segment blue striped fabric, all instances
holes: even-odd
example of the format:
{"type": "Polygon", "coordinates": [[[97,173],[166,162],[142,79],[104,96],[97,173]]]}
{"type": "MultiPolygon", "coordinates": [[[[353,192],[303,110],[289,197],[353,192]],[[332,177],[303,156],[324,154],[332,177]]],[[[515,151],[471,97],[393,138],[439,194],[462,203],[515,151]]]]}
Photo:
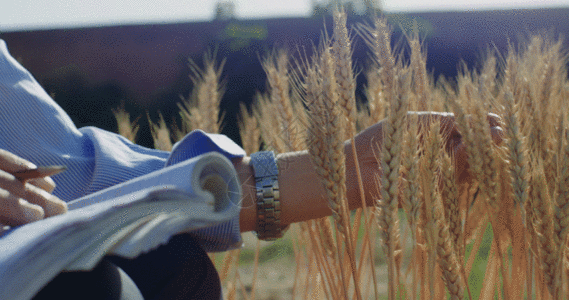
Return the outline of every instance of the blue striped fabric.
{"type": "MultiPolygon", "coordinates": [[[[54,194],[66,202],[190,158],[211,151],[217,151],[229,158],[245,156],[244,150],[224,135],[205,133],[199,130],[194,131],[175,144],[172,152],[149,149],[132,143],[122,136],[93,127],[77,128],[69,117],[43,89],[30,73],[17,62],[9,53],[5,42],[0,39],[0,148],[4,149],[29,160],[37,165],[67,165],[68,171],[52,177],[57,185],[54,194]]],[[[230,222],[197,231],[195,235],[206,251],[224,251],[239,246],[241,241],[238,218],[230,222]]]]}

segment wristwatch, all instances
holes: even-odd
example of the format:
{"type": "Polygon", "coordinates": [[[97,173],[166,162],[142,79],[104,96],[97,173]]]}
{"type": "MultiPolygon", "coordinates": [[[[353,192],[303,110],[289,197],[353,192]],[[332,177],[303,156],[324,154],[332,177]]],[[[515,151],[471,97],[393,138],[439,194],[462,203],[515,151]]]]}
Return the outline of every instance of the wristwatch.
{"type": "Polygon", "coordinates": [[[256,185],[256,202],[257,214],[256,233],[258,238],[262,240],[273,241],[283,236],[288,226],[282,226],[280,217],[281,213],[280,198],[278,180],[278,169],[275,156],[273,151],[262,151],[251,154],[251,163],[253,167],[256,185]]]}

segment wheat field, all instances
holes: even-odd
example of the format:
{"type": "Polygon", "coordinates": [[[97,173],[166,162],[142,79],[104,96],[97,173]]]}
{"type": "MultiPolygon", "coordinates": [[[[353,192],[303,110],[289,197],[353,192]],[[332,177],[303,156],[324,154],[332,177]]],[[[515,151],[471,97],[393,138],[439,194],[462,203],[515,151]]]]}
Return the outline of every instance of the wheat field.
{"type": "MultiPolygon", "coordinates": [[[[262,60],[267,77],[267,92],[257,94],[253,107],[241,106],[239,122],[243,148],[250,154],[263,147],[280,153],[308,149],[333,213],[331,217],[293,224],[285,238],[274,243],[260,242],[248,234],[244,236],[246,248],[211,255],[218,269],[226,299],[569,299],[569,255],[567,239],[569,224],[569,139],[566,105],[569,95],[566,51],[559,40],[541,35],[530,36],[525,43],[510,46],[507,53],[488,52],[478,70],[461,69],[457,78],[435,80],[427,71],[425,49],[417,32],[408,32],[405,40],[409,56],[392,47],[392,28],[382,16],[370,23],[346,28],[346,13],[334,11],[333,35],[326,36],[311,55],[298,59],[284,51],[275,51],[262,60]],[[361,199],[362,203],[373,201],[374,205],[352,211],[347,209],[344,142],[353,138],[357,132],[380,121],[384,121],[383,140],[377,159],[382,172],[376,179],[375,199],[361,199]],[[453,153],[444,146],[449,137],[442,133],[436,120],[421,126],[409,111],[453,112],[466,151],[471,181],[464,183],[457,179],[453,153]],[[367,43],[372,63],[357,75],[352,62],[352,44],[356,38],[367,43]],[[501,144],[492,140],[487,120],[489,112],[496,114],[503,132],[501,144]],[[365,76],[367,102],[356,101],[356,76],[365,76]]],[[[183,124],[180,128],[161,120],[150,125],[156,148],[170,150],[174,142],[193,129],[219,133],[221,122],[204,116],[218,115],[223,89],[220,81],[223,65],[209,56],[202,67],[192,64],[193,92],[179,107],[183,124]]],[[[125,111],[118,108],[115,112],[121,134],[134,141],[139,128],[125,111]]],[[[360,175],[356,179],[362,187],[360,175]]]]}

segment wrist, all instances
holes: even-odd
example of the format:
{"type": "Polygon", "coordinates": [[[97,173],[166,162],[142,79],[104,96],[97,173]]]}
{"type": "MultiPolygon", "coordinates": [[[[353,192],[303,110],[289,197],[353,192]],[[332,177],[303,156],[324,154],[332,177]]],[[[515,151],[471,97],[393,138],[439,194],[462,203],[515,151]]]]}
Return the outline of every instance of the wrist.
{"type": "Polygon", "coordinates": [[[242,188],[240,219],[240,231],[243,232],[254,231],[257,218],[256,216],[255,195],[256,193],[255,188],[255,184],[253,168],[250,164],[250,157],[245,157],[241,158],[233,159],[233,164],[236,170],[237,175],[242,188]]]}

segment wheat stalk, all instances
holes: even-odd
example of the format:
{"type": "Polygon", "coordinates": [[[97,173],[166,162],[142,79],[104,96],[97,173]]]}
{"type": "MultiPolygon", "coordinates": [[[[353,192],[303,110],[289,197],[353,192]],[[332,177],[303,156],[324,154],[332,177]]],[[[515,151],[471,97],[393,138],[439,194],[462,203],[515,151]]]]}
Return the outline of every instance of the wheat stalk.
{"type": "MultiPolygon", "coordinates": [[[[334,11],[333,53],[336,61],[335,74],[337,84],[339,105],[342,109],[343,114],[345,118],[345,138],[350,139],[352,157],[354,161],[362,208],[357,210],[355,218],[353,244],[356,244],[356,240],[359,228],[361,216],[362,209],[364,213],[364,220],[368,220],[369,216],[366,206],[365,193],[361,176],[360,167],[355,144],[356,124],[355,118],[356,112],[356,98],[355,96],[356,82],[352,66],[352,54],[351,41],[346,24],[347,15],[343,9],[334,11]]],[[[378,296],[375,267],[372,264],[371,269],[374,286],[374,292],[376,299],[378,296]]],[[[373,252],[371,248],[371,243],[368,243],[371,260],[373,261],[373,252]]],[[[356,285],[359,285],[359,276],[355,276],[356,285]]],[[[352,256],[355,256],[355,247],[352,246],[353,252],[352,256]]],[[[356,287],[356,292],[358,292],[359,287],[356,287]]],[[[356,274],[360,273],[356,269],[356,274]]]]}
{"type": "Polygon", "coordinates": [[[405,96],[401,95],[392,100],[389,110],[389,117],[385,120],[383,128],[383,137],[381,147],[380,162],[382,171],[380,176],[381,188],[381,198],[377,203],[379,211],[379,216],[378,220],[381,230],[381,235],[386,248],[386,254],[389,262],[388,269],[388,275],[391,281],[389,295],[390,299],[395,299],[396,293],[395,285],[397,285],[398,279],[395,263],[395,253],[396,247],[399,243],[399,230],[397,225],[398,189],[398,185],[402,140],[408,105],[408,100],[405,96]]]}
{"type": "Polygon", "coordinates": [[[555,202],[554,211],[554,236],[557,252],[555,255],[558,259],[555,265],[556,266],[555,279],[555,292],[554,294],[556,298],[561,298],[563,287],[563,282],[561,277],[564,258],[565,246],[569,229],[569,169],[569,134],[562,124],[566,114],[560,114],[561,123],[558,130],[563,133],[562,139],[557,142],[561,145],[558,157],[560,157],[559,164],[559,170],[556,182],[555,202]]]}
{"type": "MultiPolygon", "coordinates": [[[[351,234],[348,234],[349,226],[342,208],[345,197],[345,170],[343,148],[343,144],[338,137],[343,135],[340,117],[341,113],[336,105],[335,80],[329,46],[325,46],[320,57],[315,57],[311,65],[306,65],[306,74],[304,86],[305,90],[304,98],[310,113],[307,141],[308,151],[316,171],[324,185],[328,202],[333,214],[338,232],[343,237],[336,239],[338,256],[342,253],[341,240],[351,241],[351,234]]],[[[347,281],[345,277],[342,260],[339,258],[339,265],[341,270],[343,294],[347,297],[347,281]]]]}
{"type": "MultiPolygon", "coordinates": [[[[436,251],[438,233],[436,229],[434,216],[435,204],[437,193],[435,172],[436,172],[441,143],[441,136],[439,132],[440,124],[433,122],[429,122],[425,124],[428,128],[422,128],[423,140],[422,151],[423,155],[420,159],[420,175],[419,175],[423,198],[419,218],[419,225],[422,230],[420,231],[425,239],[427,248],[427,274],[435,274],[436,251]]],[[[435,284],[436,280],[435,276],[429,276],[430,298],[433,299],[435,295],[435,284]]],[[[422,290],[422,298],[427,296],[427,291],[424,287],[422,290]]],[[[427,282],[427,278],[423,278],[423,287],[427,282]]]]}
{"type": "MultiPolygon", "coordinates": [[[[418,130],[417,115],[408,115],[410,125],[404,133],[404,144],[401,156],[401,178],[401,203],[407,214],[407,218],[411,229],[412,248],[411,253],[416,253],[417,233],[417,219],[418,221],[421,205],[421,198],[419,186],[418,169],[419,158],[418,155],[418,139],[417,134],[418,130]]],[[[417,295],[417,272],[413,272],[412,276],[412,295],[411,299],[415,299],[417,295]]]]}
{"type": "MultiPolygon", "coordinates": [[[[306,147],[326,192],[333,217],[292,226],[296,267],[292,298],[323,297],[337,299],[356,297],[366,298],[372,285],[382,278],[370,276],[367,264],[374,270],[372,247],[376,220],[387,258],[388,280],[387,296],[392,300],[401,292],[400,298],[445,298],[445,286],[452,299],[462,298],[465,287],[470,293],[467,279],[478,272],[473,265],[480,252],[485,227],[491,222],[494,236],[480,298],[492,299],[496,294],[507,299],[532,297],[563,299],[567,297],[569,213],[569,134],[566,129],[565,99],[569,91],[566,66],[567,61],[560,42],[553,42],[540,36],[532,37],[516,51],[511,43],[503,69],[497,68],[499,53],[490,51],[480,72],[465,70],[457,79],[457,89],[450,80],[433,80],[426,71],[425,55],[416,31],[406,41],[411,56],[407,64],[391,48],[391,29],[385,17],[375,20],[372,26],[360,25],[355,28],[371,50],[371,63],[363,70],[368,80],[366,91],[369,103],[355,106],[355,78],[351,52],[353,42],[346,25],[346,14],[337,10],[334,14],[334,35],[317,52],[311,62],[293,70],[285,52],[274,52],[263,63],[267,76],[267,94],[260,94],[250,114],[242,104],[239,124],[244,148],[250,153],[258,150],[261,137],[265,147],[281,152],[300,150],[306,147]],[[353,136],[358,126],[367,127],[386,116],[381,152],[377,158],[382,168],[382,176],[376,179],[381,191],[377,216],[367,219],[364,212],[364,239],[357,240],[361,216],[358,210],[352,224],[346,203],[344,141],[353,136]],[[429,120],[421,131],[411,115],[405,113],[416,101],[419,109],[452,110],[464,144],[473,185],[457,185],[452,164],[452,157],[441,153],[439,126],[429,120]],[[500,112],[504,122],[504,149],[491,142],[486,113],[495,109],[500,112]],[[411,250],[400,240],[398,212],[400,204],[405,210],[411,232],[411,250]],[[400,281],[399,273],[410,252],[413,258],[405,267],[413,282],[400,281]],[[475,194],[478,200],[463,207],[462,203],[472,200],[475,194]],[[472,249],[467,259],[464,249],[472,249]],[[305,136],[303,125],[309,126],[305,136]]],[[[212,132],[220,132],[219,102],[223,89],[219,79],[221,68],[208,60],[201,69],[191,65],[194,87],[191,96],[180,105],[183,129],[173,135],[179,139],[189,130],[199,128],[212,132]]],[[[259,291],[258,257],[261,249],[257,247],[251,294],[246,291],[237,268],[238,251],[228,253],[219,267],[229,299],[261,297],[259,291]]],[[[168,150],[171,138],[162,115],[157,122],[150,125],[157,147],[168,150]]],[[[138,127],[124,110],[113,110],[121,133],[134,141],[138,127]]]]}

